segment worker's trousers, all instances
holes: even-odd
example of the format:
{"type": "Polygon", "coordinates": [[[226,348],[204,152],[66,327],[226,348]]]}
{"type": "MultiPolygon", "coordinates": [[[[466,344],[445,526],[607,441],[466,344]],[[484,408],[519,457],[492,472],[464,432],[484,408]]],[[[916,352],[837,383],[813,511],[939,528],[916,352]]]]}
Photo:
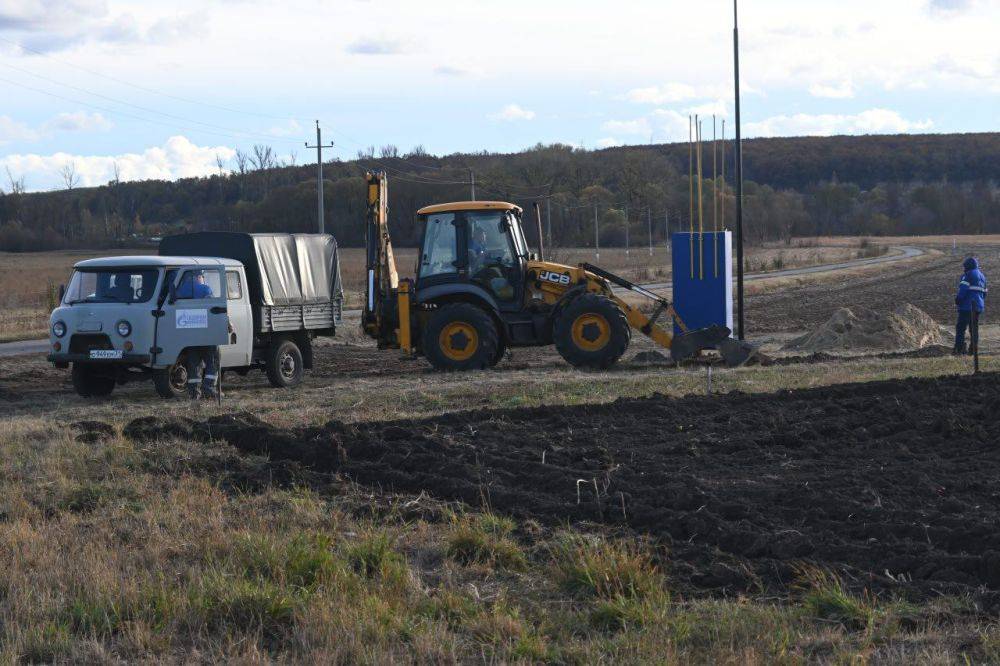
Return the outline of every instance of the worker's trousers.
{"type": "Polygon", "coordinates": [[[967,311],[961,310],[958,314],[958,318],[956,326],[956,333],[954,350],[957,352],[962,352],[965,345],[966,330],[969,329],[971,340],[970,352],[974,351],[978,346],[979,339],[978,320],[982,315],[979,313],[975,313],[971,310],[967,311]],[[977,314],[975,325],[973,325],[973,316],[977,314]]]}
{"type": "Polygon", "coordinates": [[[219,352],[217,347],[207,346],[189,348],[186,355],[186,367],[188,375],[188,392],[193,397],[197,397],[202,392],[212,396],[217,391],[219,364],[218,358],[219,352]],[[204,367],[204,373],[202,376],[202,367],[204,367]]]}

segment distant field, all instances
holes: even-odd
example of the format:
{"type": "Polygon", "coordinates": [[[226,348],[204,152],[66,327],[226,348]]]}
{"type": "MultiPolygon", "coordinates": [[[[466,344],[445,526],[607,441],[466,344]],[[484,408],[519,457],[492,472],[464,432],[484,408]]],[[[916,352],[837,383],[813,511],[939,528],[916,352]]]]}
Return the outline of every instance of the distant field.
{"type": "MultiPolygon", "coordinates": [[[[59,285],[66,282],[76,262],[93,257],[153,253],[149,248],[136,249],[60,251],[37,253],[0,253],[0,342],[45,336],[51,304],[59,285]]],[[[886,245],[856,239],[827,239],[823,238],[786,246],[780,245],[747,248],[746,271],[761,272],[844,261],[884,253],[886,245]]],[[[657,246],[651,256],[647,247],[635,248],[627,253],[624,248],[602,248],[597,259],[592,248],[553,248],[547,256],[551,260],[572,265],[583,262],[592,262],[637,282],[656,282],[669,280],[671,275],[671,254],[665,247],[657,246]]],[[[360,308],[364,285],[365,255],[363,248],[342,248],[340,258],[347,308],[360,308]]],[[[418,251],[414,248],[395,248],[395,254],[401,277],[413,277],[415,270],[418,251]]]]}

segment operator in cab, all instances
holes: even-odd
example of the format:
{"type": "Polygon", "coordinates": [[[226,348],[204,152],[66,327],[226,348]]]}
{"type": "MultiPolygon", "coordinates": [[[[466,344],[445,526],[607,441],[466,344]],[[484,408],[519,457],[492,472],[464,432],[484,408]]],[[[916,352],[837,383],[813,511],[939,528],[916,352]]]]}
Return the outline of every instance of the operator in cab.
{"type": "Polygon", "coordinates": [[[985,307],[985,299],[988,291],[986,277],[979,267],[978,259],[969,256],[963,263],[964,272],[960,280],[955,302],[958,309],[958,317],[956,327],[956,334],[953,354],[975,353],[978,347],[979,339],[978,320],[985,307]],[[971,344],[966,350],[965,337],[967,329],[970,329],[971,344]]]}
{"type": "MultiPolygon", "coordinates": [[[[198,400],[203,396],[210,399],[218,396],[218,378],[220,354],[218,346],[189,347],[185,362],[187,373],[188,396],[193,400],[198,400]]],[[[182,299],[204,299],[214,297],[213,289],[207,282],[205,273],[201,271],[193,271],[185,274],[177,288],[177,298],[182,299]]]]}

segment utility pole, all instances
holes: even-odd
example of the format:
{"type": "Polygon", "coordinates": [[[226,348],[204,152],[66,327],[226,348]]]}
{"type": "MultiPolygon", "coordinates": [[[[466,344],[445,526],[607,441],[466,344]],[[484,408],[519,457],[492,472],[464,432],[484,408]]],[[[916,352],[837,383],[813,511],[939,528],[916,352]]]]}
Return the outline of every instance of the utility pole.
{"type": "Polygon", "coordinates": [[[470,176],[471,198],[472,202],[476,200],[475,181],[474,171],[470,167],[469,172],[470,176]]]}
{"type": "Polygon", "coordinates": [[[737,331],[739,340],[745,340],[744,317],[744,267],[743,244],[743,186],[741,128],[739,52],[738,17],[737,0],[734,0],[734,76],[735,98],[735,133],[736,227],[737,263],[737,304],[738,318],[737,331]]]}
{"type": "Polygon", "coordinates": [[[547,244],[551,249],[552,245],[552,239],[551,216],[551,195],[546,198],[546,226],[547,244]]]}
{"type": "Polygon", "coordinates": [[[668,251],[668,253],[671,248],[670,229],[669,222],[669,210],[664,212],[665,226],[665,246],[668,251]]]}
{"type": "Polygon", "coordinates": [[[594,220],[595,242],[595,260],[599,260],[599,242],[598,219],[597,207],[595,203],[594,208],[594,220]]]}
{"type": "Polygon", "coordinates": [[[630,253],[629,226],[629,210],[627,205],[624,209],[625,221],[625,233],[626,253],[626,257],[628,257],[630,253]]]}
{"type": "Polygon", "coordinates": [[[324,147],[332,148],[334,144],[332,140],[328,146],[323,145],[321,137],[321,132],[318,119],[316,122],[316,146],[310,146],[306,141],[305,148],[316,148],[317,152],[317,162],[318,210],[318,233],[325,233],[324,193],[323,192],[323,164],[322,151],[324,147]]]}
{"type": "Polygon", "coordinates": [[[652,257],[653,255],[652,224],[651,217],[651,208],[647,208],[647,213],[648,238],[649,250],[649,256],[652,257]]]}

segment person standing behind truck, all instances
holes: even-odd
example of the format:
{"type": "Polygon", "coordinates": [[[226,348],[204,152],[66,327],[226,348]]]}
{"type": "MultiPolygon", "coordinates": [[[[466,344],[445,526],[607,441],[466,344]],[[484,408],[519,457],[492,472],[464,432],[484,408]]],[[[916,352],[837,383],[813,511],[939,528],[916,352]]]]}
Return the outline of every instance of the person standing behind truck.
{"type": "MultiPolygon", "coordinates": [[[[198,400],[203,395],[209,399],[217,397],[217,381],[219,369],[219,348],[216,346],[188,347],[185,364],[187,371],[187,378],[188,393],[191,400],[198,400]],[[205,374],[200,378],[202,366],[205,374]]],[[[211,286],[206,283],[206,276],[201,270],[193,273],[187,273],[177,288],[177,298],[182,299],[201,299],[212,298],[214,294],[211,286]]]]}
{"type": "Polygon", "coordinates": [[[978,316],[984,311],[986,295],[988,291],[986,277],[980,269],[977,259],[969,256],[964,262],[963,267],[965,271],[961,278],[955,301],[958,311],[955,342],[953,354],[958,355],[966,353],[965,340],[966,329],[971,328],[971,345],[967,351],[974,354],[978,346],[978,316]]]}

